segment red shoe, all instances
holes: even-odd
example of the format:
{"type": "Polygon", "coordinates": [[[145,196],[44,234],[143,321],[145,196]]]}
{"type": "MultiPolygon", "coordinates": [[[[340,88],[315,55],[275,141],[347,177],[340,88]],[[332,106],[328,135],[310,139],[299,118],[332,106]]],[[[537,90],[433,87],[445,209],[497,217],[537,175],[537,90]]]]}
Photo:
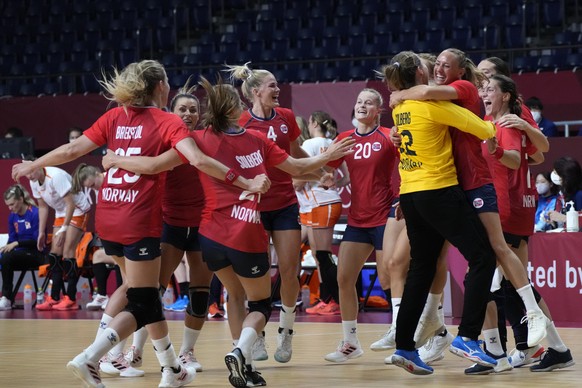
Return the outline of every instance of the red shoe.
{"type": "Polygon", "coordinates": [[[53,309],[53,306],[57,305],[59,302],[60,301],[56,301],[49,295],[45,301],[41,304],[40,305],[36,305],[36,309],[40,311],[48,311],[53,309]]]}
{"type": "Polygon", "coordinates": [[[322,300],[320,300],[317,304],[311,307],[305,309],[305,312],[309,314],[318,314],[318,312],[326,307],[328,305],[322,300]]]}
{"type": "Polygon", "coordinates": [[[78,310],[79,306],[77,305],[76,301],[72,301],[66,294],[62,300],[57,304],[52,307],[53,310],[64,311],[78,310]]]}
{"type": "Polygon", "coordinates": [[[324,309],[319,310],[318,313],[320,315],[340,315],[341,313],[339,304],[332,300],[331,300],[324,309]]]}
{"type": "Polygon", "coordinates": [[[208,318],[218,318],[222,317],[222,313],[218,307],[217,303],[214,303],[210,305],[208,309],[208,318]]]}

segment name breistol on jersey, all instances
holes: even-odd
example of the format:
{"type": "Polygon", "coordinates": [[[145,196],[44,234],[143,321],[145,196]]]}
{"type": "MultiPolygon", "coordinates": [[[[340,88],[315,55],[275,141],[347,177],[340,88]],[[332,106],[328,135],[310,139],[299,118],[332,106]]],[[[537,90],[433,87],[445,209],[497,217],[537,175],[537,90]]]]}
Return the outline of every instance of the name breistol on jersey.
{"type": "Polygon", "coordinates": [[[263,158],[260,152],[256,151],[252,153],[247,155],[237,156],[235,158],[242,168],[244,169],[256,167],[262,164],[263,164],[263,158]]]}
{"type": "Polygon", "coordinates": [[[142,137],[142,131],[143,127],[144,126],[140,125],[139,126],[135,126],[131,127],[127,126],[118,126],[116,132],[116,139],[141,139],[142,137]]]}

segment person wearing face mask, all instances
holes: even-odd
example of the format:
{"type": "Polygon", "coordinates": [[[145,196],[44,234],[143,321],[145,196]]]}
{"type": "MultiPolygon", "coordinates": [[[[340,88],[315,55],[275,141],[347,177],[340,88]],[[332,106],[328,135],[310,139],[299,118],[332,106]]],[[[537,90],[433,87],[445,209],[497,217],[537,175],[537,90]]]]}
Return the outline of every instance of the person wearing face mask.
{"type": "Polygon", "coordinates": [[[540,99],[534,96],[525,101],[525,104],[530,110],[533,118],[542,132],[546,137],[554,137],[558,136],[557,128],[554,122],[550,120],[543,116],[543,105],[540,99]]]}
{"type": "Polygon", "coordinates": [[[560,194],[557,201],[555,210],[549,212],[549,217],[551,221],[563,225],[566,220],[566,213],[569,209],[568,202],[572,201],[576,211],[582,211],[582,170],[578,161],[572,157],[567,156],[557,159],[554,163],[554,169],[551,173],[550,177],[552,182],[560,187],[560,194]]]}
{"type": "Polygon", "coordinates": [[[539,196],[537,208],[535,216],[535,232],[542,232],[556,228],[556,224],[549,219],[549,212],[555,210],[556,206],[557,195],[559,190],[558,186],[551,181],[550,172],[540,172],[536,178],[536,189],[539,196]]]}

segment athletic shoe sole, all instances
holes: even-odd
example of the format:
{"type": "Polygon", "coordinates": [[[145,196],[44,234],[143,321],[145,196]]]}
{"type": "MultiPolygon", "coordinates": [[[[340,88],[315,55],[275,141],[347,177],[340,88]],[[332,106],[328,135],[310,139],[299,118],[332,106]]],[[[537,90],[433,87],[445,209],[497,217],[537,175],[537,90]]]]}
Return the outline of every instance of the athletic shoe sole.
{"type": "Polygon", "coordinates": [[[408,372],[415,375],[428,375],[433,373],[433,370],[426,369],[417,365],[404,357],[397,355],[392,355],[391,361],[393,365],[397,366],[402,368],[408,372]]]}
{"type": "Polygon", "coordinates": [[[488,362],[479,357],[475,355],[470,354],[462,350],[452,346],[449,347],[450,352],[460,357],[465,358],[471,361],[487,367],[494,367],[496,364],[488,362]]]}
{"type": "Polygon", "coordinates": [[[76,377],[84,382],[88,387],[101,388],[105,388],[105,385],[101,383],[97,384],[96,384],[92,381],[88,379],[87,378],[79,366],[74,361],[70,361],[69,363],[68,361],[66,368],[73,373],[76,377]]]}
{"type": "Polygon", "coordinates": [[[242,388],[247,387],[247,382],[243,368],[242,362],[235,353],[228,353],[225,357],[225,363],[230,373],[229,377],[229,381],[232,386],[242,388]]]}

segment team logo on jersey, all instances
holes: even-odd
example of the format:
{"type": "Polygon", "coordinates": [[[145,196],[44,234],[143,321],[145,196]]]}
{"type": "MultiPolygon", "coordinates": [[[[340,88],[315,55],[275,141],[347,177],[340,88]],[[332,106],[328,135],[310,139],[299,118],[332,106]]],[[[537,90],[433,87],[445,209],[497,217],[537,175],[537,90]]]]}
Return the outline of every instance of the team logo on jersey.
{"type": "Polygon", "coordinates": [[[25,222],[25,228],[26,230],[31,229],[31,225],[30,222],[26,221],[25,222]]]}
{"type": "Polygon", "coordinates": [[[479,209],[483,207],[484,206],[484,202],[482,198],[475,198],[473,201],[473,206],[475,209],[479,209]]]}
{"type": "Polygon", "coordinates": [[[280,127],[281,132],[285,134],[289,133],[288,132],[288,127],[284,124],[283,123],[280,127]]]}
{"type": "Polygon", "coordinates": [[[260,272],[258,268],[258,266],[255,266],[251,268],[251,273],[254,275],[259,273],[260,272]]]}
{"type": "Polygon", "coordinates": [[[374,142],[372,145],[372,150],[375,151],[380,151],[382,147],[381,145],[382,144],[378,142],[374,142]]]}

